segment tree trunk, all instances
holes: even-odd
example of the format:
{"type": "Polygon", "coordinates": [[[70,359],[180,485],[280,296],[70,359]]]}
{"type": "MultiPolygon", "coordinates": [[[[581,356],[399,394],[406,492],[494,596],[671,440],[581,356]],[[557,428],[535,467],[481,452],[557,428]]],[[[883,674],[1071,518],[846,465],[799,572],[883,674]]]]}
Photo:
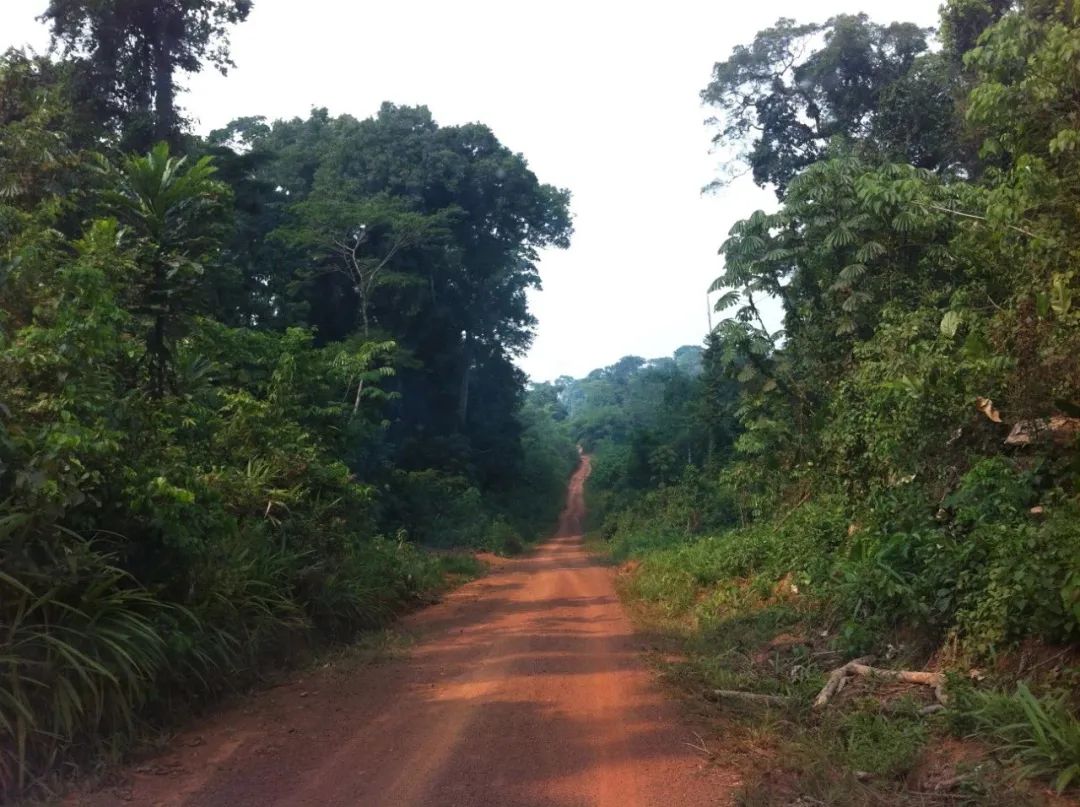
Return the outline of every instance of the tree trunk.
{"type": "Polygon", "coordinates": [[[163,397],[164,390],[164,317],[159,313],[155,318],[153,341],[153,360],[154,364],[153,379],[155,397],[163,397]]]}
{"type": "Polygon", "coordinates": [[[472,365],[472,338],[470,333],[466,330],[463,348],[463,369],[459,392],[457,415],[459,425],[464,426],[467,418],[472,365]]]}
{"type": "Polygon", "coordinates": [[[161,11],[157,21],[156,48],[154,70],[154,136],[156,142],[166,142],[173,151],[179,147],[179,132],[175,96],[172,33],[168,11],[161,11]]]}
{"type": "Polygon", "coordinates": [[[165,266],[158,260],[153,268],[154,286],[149,297],[154,309],[154,322],[149,338],[149,350],[151,393],[154,398],[162,398],[165,392],[167,369],[166,322],[166,313],[167,297],[165,291],[165,266]]]}
{"type": "Polygon", "coordinates": [[[361,290],[360,295],[360,305],[363,334],[366,341],[370,336],[370,330],[368,306],[368,298],[366,290],[361,290]]]}
{"type": "Polygon", "coordinates": [[[355,397],[353,409],[352,413],[354,417],[357,415],[360,405],[364,388],[364,379],[361,377],[360,381],[359,381],[355,397]]]}

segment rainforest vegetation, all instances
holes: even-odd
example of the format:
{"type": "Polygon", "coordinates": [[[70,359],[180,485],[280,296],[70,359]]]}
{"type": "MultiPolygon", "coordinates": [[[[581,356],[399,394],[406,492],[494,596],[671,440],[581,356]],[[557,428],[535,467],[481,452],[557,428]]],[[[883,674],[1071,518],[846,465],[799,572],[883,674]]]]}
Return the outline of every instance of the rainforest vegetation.
{"type": "Polygon", "coordinates": [[[441,585],[444,571],[473,572],[471,557],[428,553],[426,546],[514,551],[553,527],[577,452],[512,361],[530,345],[534,323],[524,293],[538,285],[537,249],[567,246],[571,233],[568,191],[545,184],[484,125],[440,126],[426,108],[386,105],[365,121],[315,110],[305,120],[242,119],[204,138],[190,132],[175,83],[205,66],[229,68],[228,30],[249,15],[250,0],[132,3],[53,0],[44,13],[56,45],[50,57],[10,50],[0,58],[0,696],[0,799],[124,744],[144,728],[254,679],[261,671],[381,624],[441,585]]]}
{"type": "MultiPolygon", "coordinates": [[[[746,172],[777,194],[775,209],[747,213],[720,246],[723,270],[709,290],[722,317],[695,361],[624,359],[581,380],[562,380],[572,432],[598,459],[587,490],[594,525],[618,559],[631,559],[623,589],[659,623],[687,636],[692,653],[671,674],[695,686],[810,700],[828,670],[869,653],[896,665],[951,671],[956,708],[940,726],[878,702],[773,726],[771,773],[748,787],[747,804],[939,804],[910,782],[932,735],[979,736],[1015,769],[1064,791],[1080,781],[1080,653],[1080,474],[1075,447],[1080,418],[1080,299],[1076,298],[1080,159],[1080,18],[1074,4],[1054,1],[954,0],[943,5],[938,31],[844,15],[809,25],[783,19],[719,62],[701,96],[714,113],[715,145],[729,161],[714,190],[746,172]],[[769,322],[769,300],[782,306],[782,321],[769,322]]],[[[1010,796],[972,774],[948,803],[1032,803],[1033,795],[1010,796]]],[[[760,710],[742,725],[761,746],[760,710]]]]}

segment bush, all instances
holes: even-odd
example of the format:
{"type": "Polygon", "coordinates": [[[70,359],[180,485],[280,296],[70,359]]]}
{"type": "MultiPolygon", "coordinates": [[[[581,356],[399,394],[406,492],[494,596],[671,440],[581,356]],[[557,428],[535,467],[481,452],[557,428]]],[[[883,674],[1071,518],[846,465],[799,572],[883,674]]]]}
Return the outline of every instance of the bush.
{"type": "Polygon", "coordinates": [[[1080,627],[1068,601],[1067,583],[1076,567],[1080,542],[1076,505],[1066,500],[1049,501],[1038,518],[1028,511],[1039,498],[1034,477],[1001,457],[979,461],[961,478],[954,493],[942,503],[947,507],[934,514],[926,503],[926,492],[912,484],[872,497],[863,511],[860,526],[838,568],[841,577],[837,595],[858,618],[920,625],[939,634],[954,633],[973,649],[988,654],[1030,635],[1050,641],[1068,641],[1080,627]]]}
{"type": "Polygon", "coordinates": [[[737,521],[733,494],[723,481],[711,477],[701,470],[688,466],[678,481],[634,497],[633,503],[609,517],[601,531],[611,543],[613,554],[621,558],[643,555],[649,551],[684,543],[702,535],[731,526],[737,521]]]}
{"type": "Polygon", "coordinates": [[[384,523],[408,525],[409,537],[418,543],[434,547],[470,546],[479,548],[485,547],[489,539],[492,519],[479,490],[471,485],[463,477],[451,475],[432,469],[419,471],[395,471],[392,476],[383,518],[384,523]]]}
{"type": "Polygon", "coordinates": [[[63,552],[63,558],[49,558],[43,552],[45,541],[38,545],[35,559],[3,556],[5,572],[0,572],[0,620],[5,626],[0,652],[0,764],[0,797],[11,797],[22,791],[38,772],[48,771],[77,745],[93,749],[101,746],[104,736],[130,733],[169,654],[161,623],[172,607],[161,603],[114,564],[112,559],[71,534],[60,541],[47,542],[63,552]]]}
{"type": "Polygon", "coordinates": [[[642,564],[634,585],[641,596],[651,599],[663,599],[665,590],[670,592],[672,609],[685,609],[694,599],[692,592],[736,580],[760,577],[769,589],[788,574],[802,591],[823,594],[829,582],[830,558],[845,534],[847,521],[842,498],[824,497],[791,511],[788,518],[771,522],[762,522],[709,537],[681,541],[672,547],[671,541],[650,542],[633,535],[617,534],[614,543],[617,551],[642,557],[642,564]]]}
{"type": "Polygon", "coordinates": [[[864,499],[853,515],[844,495],[821,495],[773,518],[697,539],[681,525],[672,524],[670,514],[680,509],[659,506],[686,494],[659,490],[613,520],[612,552],[621,557],[639,557],[643,562],[633,586],[640,597],[666,602],[675,613],[689,608],[699,591],[758,578],[770,586],[785,577],[802,593],[836,609],[844,617],[846,649],[856,652],[874,649],[893,628],[904,624],[921,628],[933,637],[957,636],[970,649],[987,656],[1032,635],[1050,642],[1069,642],[1080,634],[1074,588],[1080,551],[1080,512],[1071,500],[1039,493],[1036,476],[999,457],[976,462],[936,514],[927,504],[927,491],[914,483],[894,486],[864,499]],[[1029,510],[1038,500],[1044,502],[1034,515],[1029,510]]]}

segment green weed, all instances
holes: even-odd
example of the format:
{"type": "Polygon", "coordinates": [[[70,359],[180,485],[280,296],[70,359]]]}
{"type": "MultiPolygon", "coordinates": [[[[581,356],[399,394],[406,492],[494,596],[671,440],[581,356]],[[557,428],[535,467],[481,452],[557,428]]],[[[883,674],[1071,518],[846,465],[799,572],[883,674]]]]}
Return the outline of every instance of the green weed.
{"type": "Polygon", "coordinates": [[[453,577],[462,582],[482,577],[487,568],[486,564],[470,553],[452,553],[436,556],[435,562],[441,574],[453,577]]]}
{"type": "Polygon", "coordinates": [[[928,737],[926,726],[917,718],[887,716],[873,709],[861,709],[839,718],[836,732],[842,763],[852,771],[868,773],[888,778],[897,778],[909,772],[914,765],[928,737]]]}
{"type": "Polygon", "coordinates": [[[969,715],[975,726],[975,734],[999,748],[1018,776],[1048,779],[1059,793],[1080,782],[1080,719],[1069,709],[1065,696],[1036,697],[1022,681],[1013,696],[990,692],[974,692],[967,699],[969,715]]]}

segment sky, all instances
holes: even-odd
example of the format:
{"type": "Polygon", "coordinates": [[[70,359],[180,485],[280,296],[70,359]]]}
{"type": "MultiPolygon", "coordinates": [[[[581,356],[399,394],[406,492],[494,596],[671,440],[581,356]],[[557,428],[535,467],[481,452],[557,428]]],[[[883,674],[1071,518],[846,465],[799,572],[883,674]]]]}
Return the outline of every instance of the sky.
{"type": "MultiPolygon", "coordinates": [[[[744,178],[714,194],[700,191],[717,174],[718,157],[710,150],[709,110],[701,105],[699,92],[709,81],[712,65],[781,17],[818,22],[838,13],[865,12],[880,23],[896,19],[897,3],[884,0],[759,0],[747,3],[692,0],[641,2],[633,0],[401,0],[379,3],[356,0],[256,0],[250,18],[232,32],[232,56],[237,65],[227,78],[209,70],[191,77],[181,102],[201,133],[241,116],[262,115],[272,119],[305,116],[314,106],[365,118],[384,102],[427,105],[441,125],[485,122],[510,149],[523,154],[541,181],[571,189],[575,231],[569,250],[544,250],[540,266],[544,289],[529,296],[539,323],[533,348],[518,362],[535,381],[581,375],[631,354],[650,358],[668,355],[681,344],[700,344],[708,328],[706,289],[723,268],[717,250],[733,223],[758,209],[775,207],[775,196],[744,178]]],[[[48,33],[36,20],[47,0],[0,0],[0,48],[27,44],[44,51],[48,33]]],[[[935,25],[939,0],[910,0],[901,7],[903,20],[935,25]]]]}

